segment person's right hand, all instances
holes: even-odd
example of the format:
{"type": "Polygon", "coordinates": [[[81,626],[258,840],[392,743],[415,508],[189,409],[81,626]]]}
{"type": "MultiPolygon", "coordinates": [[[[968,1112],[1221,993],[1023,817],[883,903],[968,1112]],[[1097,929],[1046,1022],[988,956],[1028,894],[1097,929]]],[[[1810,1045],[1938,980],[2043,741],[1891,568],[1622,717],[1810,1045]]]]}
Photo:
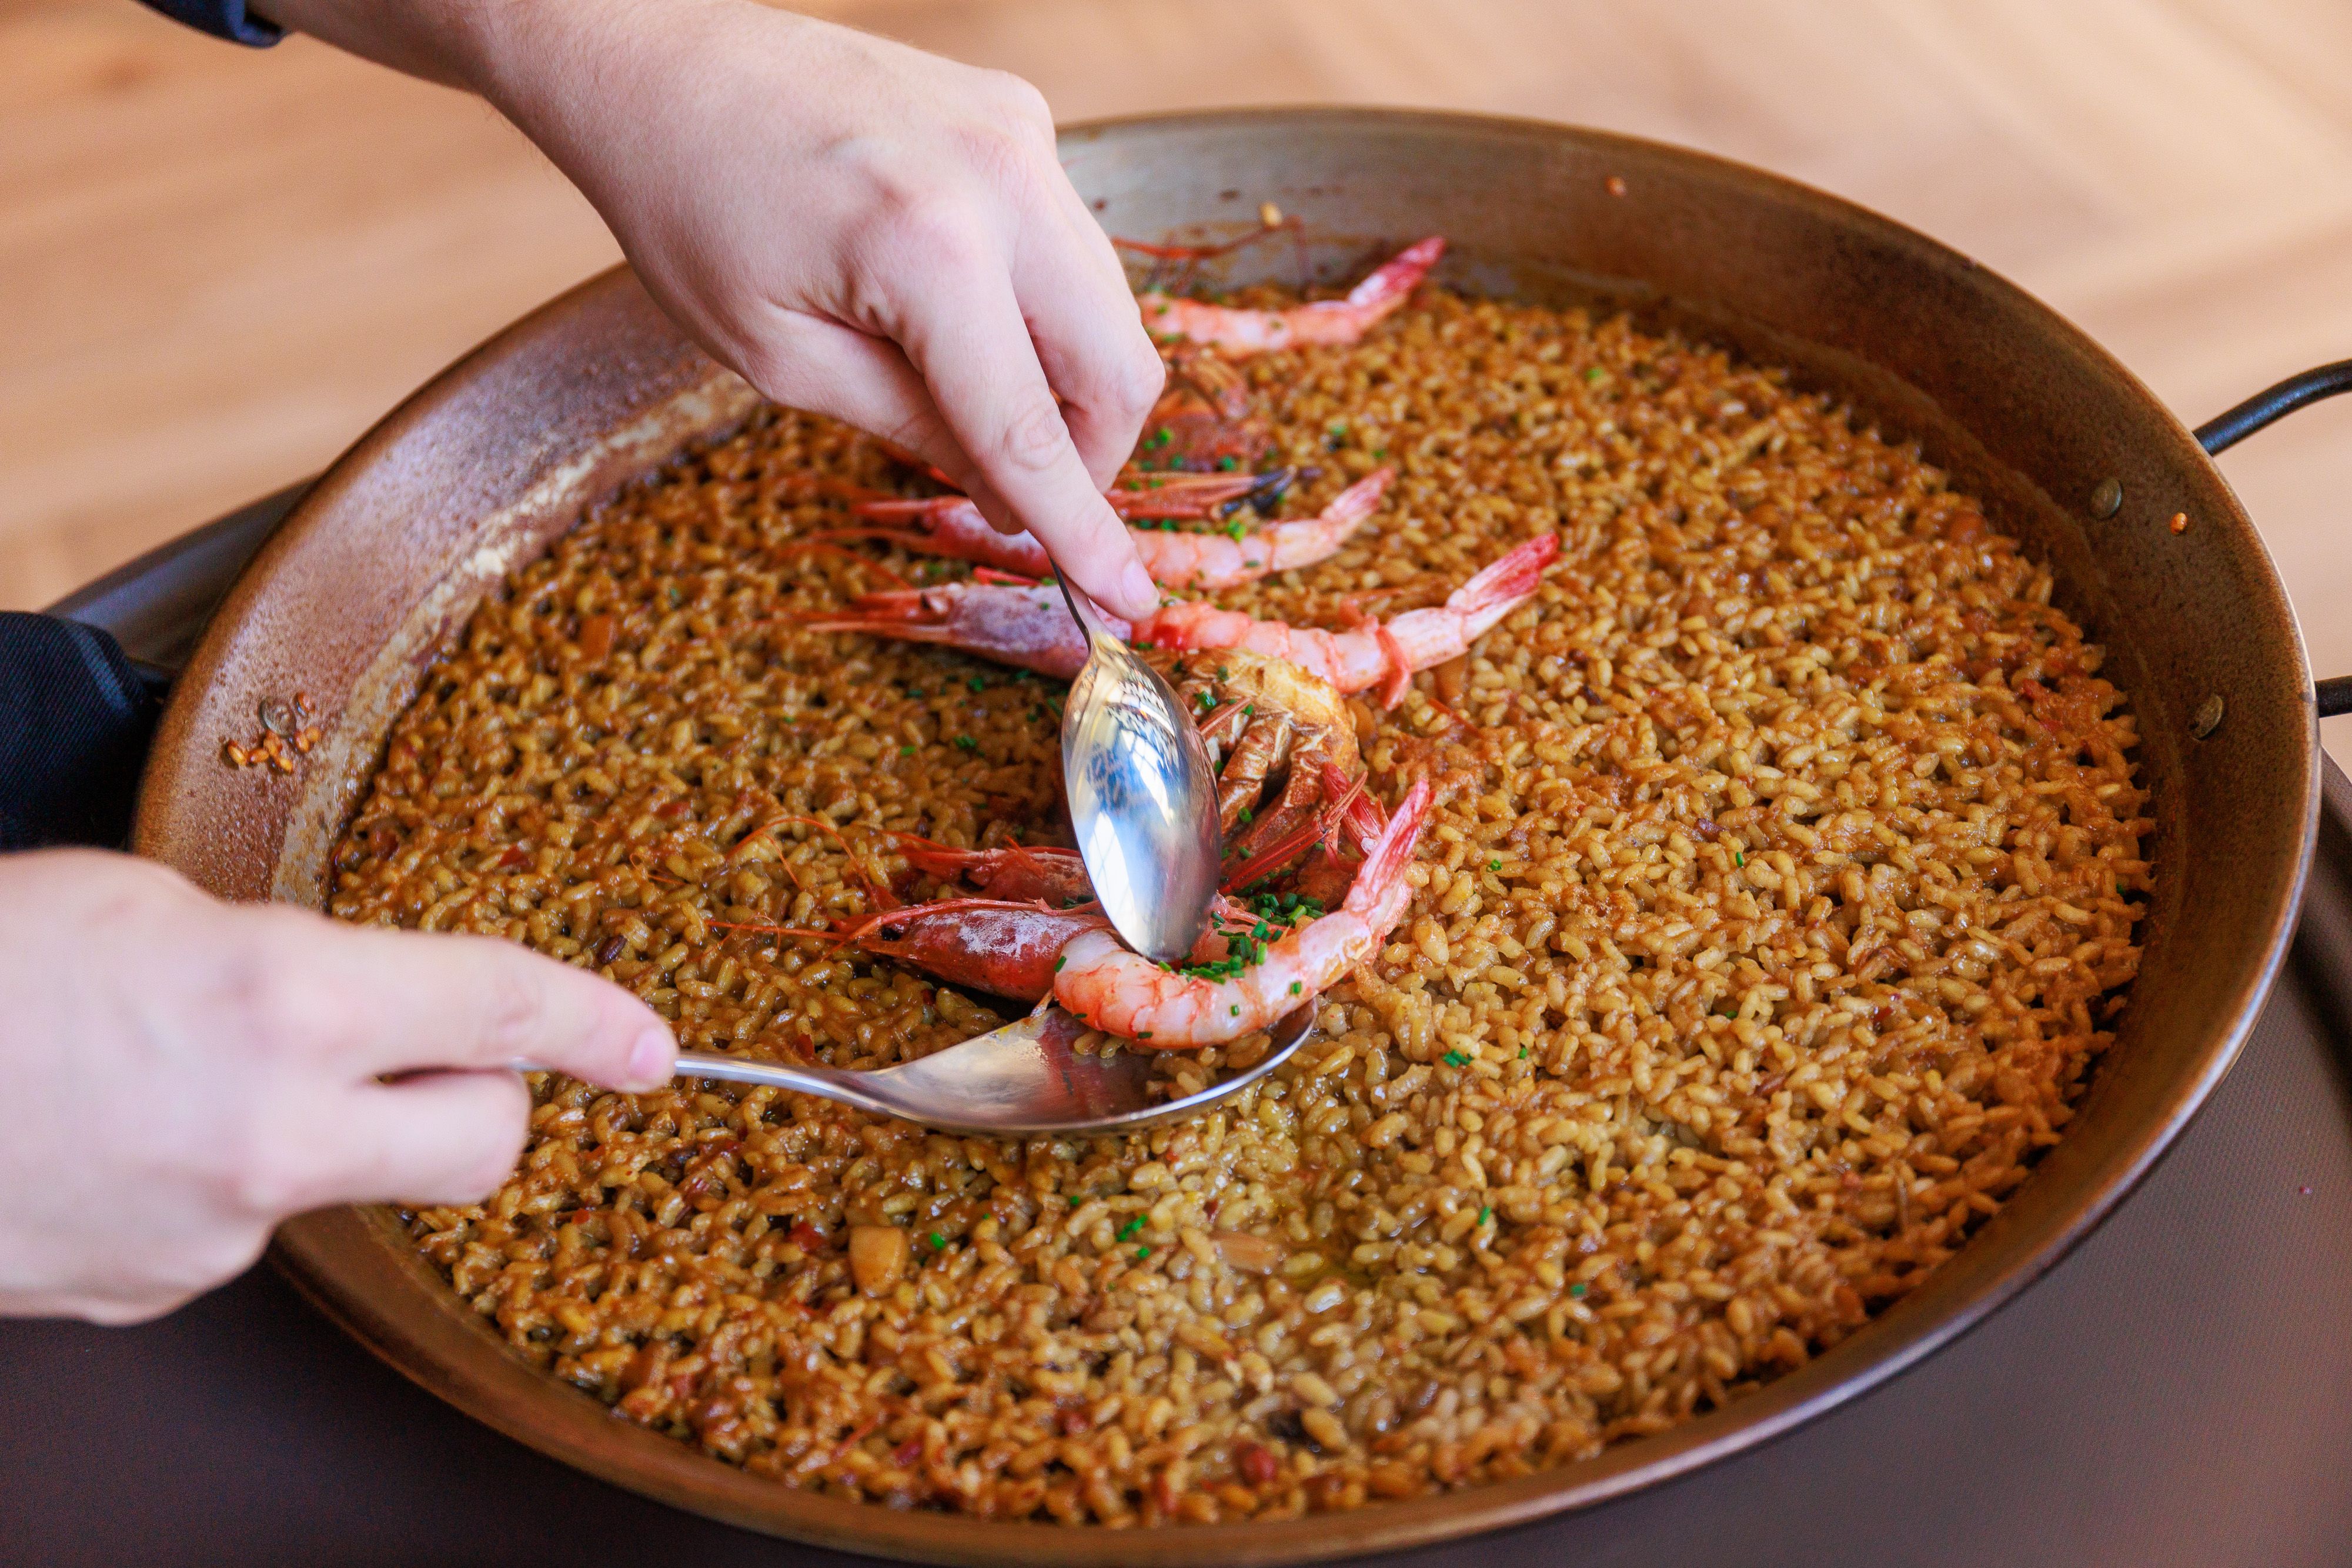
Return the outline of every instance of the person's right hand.
{"type": "Polygon", "coordinates": [[[1134,619],[1160,601],[1129,535],[1101,495],[1130,455],[1165,376],[1112,246],[1060,167],[1050,110],[1029,83],[749,0],[268,0],[270,19],[399,68],[472,87],[516,123],[595,204],[650,292],[678,325],[775,402],[838,416],[913,452],[947,473],[1001,529],[1033,531],[1075,582],[1112,612],[1134,619]]]}
{"type": "Polygon", "coordinates": [[[530,1096],[509,1061],[530,1059],[613,1087],[647,1090],[667,1081],[676,1048],[667,1025],[634,997],[595,976],[500,940],[350,927],[289,906],[221,904],[163,867],[120,854],[59,850],[0,857],[0,975],[10,1006],[0,1040],[0,1103],[8,1106],[0,1165],[0,1314],[66,1314],[114,1323],[152,1318],[244,1270],[281,1218],[314,1207],[352,1201],[472,1202],[485,1197],[511,1171],[525,1133],[530,1096]]]}

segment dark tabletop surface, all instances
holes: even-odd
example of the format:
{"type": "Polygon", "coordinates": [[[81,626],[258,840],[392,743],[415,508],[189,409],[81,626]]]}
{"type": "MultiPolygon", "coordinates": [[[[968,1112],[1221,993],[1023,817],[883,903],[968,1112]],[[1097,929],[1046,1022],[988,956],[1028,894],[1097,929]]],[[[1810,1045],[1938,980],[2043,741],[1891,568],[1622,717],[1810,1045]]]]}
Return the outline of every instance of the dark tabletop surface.
{"type": "MultiPolygon", "coordinates": [[[[1384,1561],[1396,1568],[1827,1564],[2186,1564],[2274,1568],[2352,1562],[2352,1109],[2345,1073],[2352,941],[2352,786],[2330,770],[2330,822],[2296,954],[2239,1063],[2163,1165],[2098,1233],[2009,1309],[1928,1363],[1782,1441],[1655,1490],[1580,1515],[1384,1561]]],[[[0,1322],[0,1563],[10,1564],[299,1563],[844,1565],[865,1561],[768,1540],[668,1509],[571,1471],[477,1425],[370,1358],[263,1266],[158,1323],[121,1331],[56,1322],[0,1322]]],[[[206,564],[153,557],[64,607],[122,629],[133,653],[162,652],[275,518],[255,512],[210,533],[206,564]]]]}

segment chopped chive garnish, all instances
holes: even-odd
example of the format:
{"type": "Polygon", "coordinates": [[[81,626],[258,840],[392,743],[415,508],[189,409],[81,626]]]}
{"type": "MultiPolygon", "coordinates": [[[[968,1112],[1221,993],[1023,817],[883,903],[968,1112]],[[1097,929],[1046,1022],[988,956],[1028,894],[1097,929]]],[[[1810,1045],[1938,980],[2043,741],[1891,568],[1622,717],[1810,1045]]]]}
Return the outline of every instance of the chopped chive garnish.
{"type": "Polygon", "coordinates": [[[1489,867],[1491,872],[1499,873],[1503,868],[1503,862],[1499,858],[1490,859],[1489,867]]]}
{"type": "Polygon", "coordinates": [[[1458,1068],[1467,1065],[1471,1059],[1457,1049],[1445,1053],[1441,1060],[1447,1065],[1458,1068]]]}
{"type": "Polygon", "coordinates": [[[1528,1048],[1523,1046],[1518,1049],[1518,1059],[1523,1060],[1527,1059],[1529,1054],[1528,1048]]]}
{"type": "Polygon", "coordinates": [[[946,1238],[940,1233],[935,1231],[929,1234],[929,1239],[932,1247],[938,1250],[945,1250],[948,1245],[946,1238]]]}
{"type": "Polygon", "coordinates": [[[1066,964],[1066,956],[1057,956],[1055,967],[1055,972],[1059,973],[1066,964]]]}
{"type": "Polygon", "coordinates": [[[976,749],[977,744],[976,740],[969,735],[959,735],[955,739],[954,744],[960,748],[969,750],[976,749]]]}
{"type": "Polygon", "coordinates": [[[901,758],[913,756],[916,748],[912,744],[901,745],[898,754],[901,758]]]}
{"type": "Polygon", "coordinates": [[[1137,1215],[1121,1227],[1117,1233],[1117,1239],[1123,1242],[1131,1239],[1146,1224],[1146,1216],[1137,1215]]]}
{"type": "Polygon", "coordinates": [[[1606,374],[1601,367],[1595,366],[1587,369],[1585,372],[1585,379],[1588,383],[1597,383],[1606,374]]]}
{"type": "Polygon", "coordinates": [[[1137,1261],[1142,1261],[1148,1260],[1151,1254],[1151,1249],[1147,1245],[1138,1247],[1134,1255],[1137,1261]]]}
{"type": "Polygon", "coordinates": [[[1293,981],[1289,988],[1292,995],[1299,995],[1302,991],[1302,982],[1293,981]]]}
{"type": "Polygon", "coordinates": [[[1239,1016],[1241,1009],[1237,1004],[1232,1006],[1230,1009],[1231,1016],[1239,1016]]]}
{"type": "Polygon", "coordinates": [[[1575,1298],[1581,1298],[1586,1294],[1588,1287],[1584,1282],[1577,1282],[1569,1287],[1569,1294],[1575,1298]]]}
{"type": "Polygon", "coordinates": [[[1736,851],[1734,859],[1736,867],[1744,867],[1744,854],[1736,851]]]}
{"type": "Polygon", "coordinates": [[[1219,459],[1216,465],[1219,470],[1224,472],[1232,472],[1238,468],[1238,460],[1234,455],[1227,455],[1219,459]]]}
{"type": "Polygon", "coordinates": [[[1492,1214],[1492,1206],[1482,1206],[1477,1215],[1475,1224],[1482,1227],[1489,1221],[1492,1214]]]}
{"type": "Polygon", "coordinates": [[[976,675],[970,678],[967,684],[969,690],[974,693],[983,692],[987,686],[984,677],[976,675]]]}

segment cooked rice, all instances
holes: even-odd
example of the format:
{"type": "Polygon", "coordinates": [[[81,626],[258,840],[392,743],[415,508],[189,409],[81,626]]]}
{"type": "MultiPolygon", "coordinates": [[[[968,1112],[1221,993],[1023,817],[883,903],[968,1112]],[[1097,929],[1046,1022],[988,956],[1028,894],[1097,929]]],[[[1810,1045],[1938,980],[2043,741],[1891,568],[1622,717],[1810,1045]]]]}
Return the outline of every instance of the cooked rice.
{"type": "MultiPolygon", "coordinates": [[[[1198,1122],[1104,1143],[950,1137],[803,1098],[693,1082],[638,1096],[543,1081],[522,1166],[488,1203],[414,1213],[417,1246],[521,1353],[629,1416],[786,1485],[997,1517],[1150,1523],[1293,1515],[1528,1473],[1717,1407],[1837,1343],[1953,1252],[2064,1129],[2138,959],[2133,928],[2148,883],[2132,720],[2038,567],[1932,467],[1776,372],[1631,323],[1424,292],[1360,347],[1272,355],[1249,366],[1286,459],[1321,471],[1285,508],[1297,516],[1385,460],[1403,476],[1369,528],[1330,562],[1223,597],[1258,613],[1336,624],[1350,593],[1385,613],[1433,601],[1516,541],[1552,528],[1566,546],[1539,598],[1363,729],[1374,784],[1390,802],[1418,775],[1440,785],[1408,915],[1375,967],[1326,995],[1320,1036],[1271,1079],[1198,1122]]],[[[810,926],[866,908],[866,878],[903,873],[884,828],[967,845],[1053,836],[1057,688],[933,649],[795,631],[791,620],[884,581],[835,554],[780,548],[845,517],[807,478],[908,483],[871,445],[820,418],[770,413],[630,490],[516,576],[427,677],[338,853],[331,911],[348,920],[499,934],[608,974],[674,1019],[687,1046],[871,1067],[942,1048],[999,1021],[992,1009],[892,964],[739,926],[810,926]],[[827,817],[856,850],[800,824],[753,831],[780,813],[827,817]]]]}

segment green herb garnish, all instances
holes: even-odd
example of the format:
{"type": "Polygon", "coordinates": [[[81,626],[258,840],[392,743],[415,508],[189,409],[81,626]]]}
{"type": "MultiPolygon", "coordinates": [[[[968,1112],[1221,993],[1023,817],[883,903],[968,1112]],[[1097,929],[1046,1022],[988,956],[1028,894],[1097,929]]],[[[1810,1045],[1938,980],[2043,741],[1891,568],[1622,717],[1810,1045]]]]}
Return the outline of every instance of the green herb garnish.
{"type": "Polygon", "coordinates": [[[1445,1053],[1442,1059],[1444,1064],[1457,1068],[1466,1066],[1471,1059],[1465,1053],[1457,1050],[1452,1050],[1445,1053]]]}

